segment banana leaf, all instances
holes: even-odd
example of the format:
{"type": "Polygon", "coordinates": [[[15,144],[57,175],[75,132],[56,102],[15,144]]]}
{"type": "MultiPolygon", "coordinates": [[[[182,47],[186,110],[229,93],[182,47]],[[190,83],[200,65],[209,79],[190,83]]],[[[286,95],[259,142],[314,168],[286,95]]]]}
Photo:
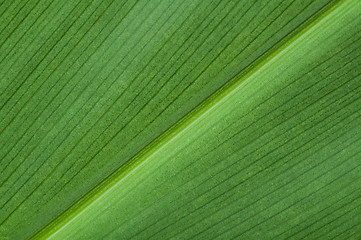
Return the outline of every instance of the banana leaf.
{"type": "Polygon", "coordinates": [[[100,0],[66,1],[62,0],[0,0],[0,239],[361,239],[361,1],[357,0],[100,0]]]}

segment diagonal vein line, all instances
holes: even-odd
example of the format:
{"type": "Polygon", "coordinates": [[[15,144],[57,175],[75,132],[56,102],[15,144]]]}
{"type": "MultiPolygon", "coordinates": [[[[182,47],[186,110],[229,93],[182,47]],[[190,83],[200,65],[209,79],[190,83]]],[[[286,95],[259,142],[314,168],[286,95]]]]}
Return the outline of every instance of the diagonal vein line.
{"type": "Polygon", "coordinates": [[[50,237],[70,223],[88,208],[98,201],[137,169],[143,165],[148,159],[165,147],[171,142],[178,138],[187,130],[197,123],[218,106],[222,104],[228,97],[241,88],[244,82],[277,57],[281,53],[290,47],[297,39],[316,25],[324,18],[340,6],[344,1],[335,1],[321,9],[313,20],[302,25],[301,29],[297,29],[283,44],[277,48],[272,50],[269,55],[264,58],[252,69],[247,72],[235,83],[223,87],[200,104],[183,118],[171,127],[163,134],[156,139],[137,154],[129,161],[113,173],[107,179],[97,186],[75,204],[62,216],[42,230],[39,234],[45,234],[50,233],[50,237]]]}

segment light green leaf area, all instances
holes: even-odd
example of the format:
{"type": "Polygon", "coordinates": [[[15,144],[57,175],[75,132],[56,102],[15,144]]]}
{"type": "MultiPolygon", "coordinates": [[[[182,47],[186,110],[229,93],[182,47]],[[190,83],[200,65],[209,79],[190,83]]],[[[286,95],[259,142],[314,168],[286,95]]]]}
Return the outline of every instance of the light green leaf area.
{"type": "Polygon", "coordinates": [[[275,0],[269,1],[195,0],[85,1],[44,0],[15,1],[0,0],[0,239],[297,239],[361,239],[361,2],[357,0],[275,0]]]}

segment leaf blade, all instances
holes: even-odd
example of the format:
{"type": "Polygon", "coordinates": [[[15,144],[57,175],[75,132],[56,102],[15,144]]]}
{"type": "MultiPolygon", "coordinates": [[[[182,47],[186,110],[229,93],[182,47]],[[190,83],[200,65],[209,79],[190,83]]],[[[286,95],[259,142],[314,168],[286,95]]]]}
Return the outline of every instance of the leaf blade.
{"type": "MultiPolygon", "coordinates": [[[[99,69],[105,76],[109,73],[108,77],[99,78],[98,81],[89,86],[93,86],[89,88],[88,92],[85,92],[79,99],[74,93],[74,100],[77,105],[74,107],[68,108],[76,113],[69,113],[66,111],[67,115],[64,116],[67,121],[70,121],[70,125],[62,123],[65,127],[64,130],[67,132],[60,134],[59,129],[52,132],[53,139],[56,139],[54,143],[52,142],[50,146],[53,150],[49,150],[57,153],[56,157],[52,157],[52,155],[46,155],[47,152],[43,153],[44,149],[47,150],[47,148],[42,148],[35,146],[43,160],[50,163],[49,166],[39,165],[42,170],[42,173],[38,173],[37,169],[29,168],[32,172],[33,175],[27,175],[24,177],[17,178],[22,179],[27,185],[19,185],[21,191],[15,189],[15,191],[7,185],[5,185],[6,187],[1,189],[6,191],[5,197],[6,207],[5,209],[7,212],[9,210],[15,212],[18,216],[13,219],[9,226],[16,226],[24,215],[31,219],[30,212],[25,209],[35,205],[31,201],[34,201],[46,202],[46,198],[48,201],[51,200],[48,206],[42,206],[40,208],[36,209],[35,214],[39,214],[36,211],[42,211],[43,212],[40,219],[39,215],[35,215],[35,218],[42,221],[32,223],[40,226],[49,221],[49,216],[46,216],[49,213],[47,211],[52,210],[51,216],[56,216],[62,209],[65,209],[72,204],[72,202],[88,191],[111,172],[111,169],[119,167],[123,162],[120,163],[115,159],[123,159],[124,162],[137,152],[136,149],[141,149],[148,142],[155,138],[161,132],[173,123],[174,123],[181,115],[187,112],[186,108],[182,108],[183,113],[177,113],[177,108],[180,107],[182,104],[187,103],[188,108],[192,108],[201,98],[207,97],[212,91],[224,83],[225,80],[230,78],[224,78],[224,76],[228,76],[232,68],[241,69],[248,65],[244,64],[258,58],[252,54],[256,53],[261,55],[265,53],[262,50],[258,52],[255,45],[243,54],[249,54],[249,57],[243,62],[239,60],[236,61],[234,59],[229,62],[223,62],[233,58],[232,51],[237,46],[236,43],[242,43],[246,50],[249,44],[253,44],[251,36],[257,38],[259,33],[262,34],[263,32],[259,32],[262,27],[267,27],[265,29],[272,32],[272,29],[278,33],[276,27],[273,28],[269,27],[269,24],[275,23],[276,25],[280,23],[276,19],[271,19],[281,13],[282,16],[286,16],[287,19],[287,14],[282,15],[286,10],[291,11],[288,6],[292,6],[297,10],[303,9],[300,6],[305,7],[304,9],[313,4],[316,6],[310,7],[308,14],[318,8],[316,7],[318,3],[319,8],[324,2],[320,1],[320,2],[312,3],[312,1],[306,3],[297,2],[294,6],[291,2],[286,2],[283,4],[281,2],[274,2],[266,7],[256,2],[253,12],[249,12],[248,18],[251,21],[260,12],[254,11],[254,10],[258,8],[260,11],[261,14],[259,14],[259,19],[266,17],[267,21],[265,21],[264,25],[258,19],[260,25],[255,25],[254,32],[252,32],[251,24],[250,28],[241,32],[249,41],[244,43],[242,43],[243,39],[240,37],[238,38],[238,42],[234,41],[232,47],[222,50],[222,48],[212,49],[214,46],[213,39],[207,39],[208,49],[211,49],[209,61],[213,59],[212,54],[216,54],[217,57],[215,63],[211,61],[210,63],[202,58],[199,62],[201,67],[197,68],[197,71],[201,71],[203,75],[201,78],[197,77],[202,84],[195,84],[196,87],[190,93],[183,95],[183,100],[178,100],[177,94],[167,99],[167,97],[165,98],[168,102],[163,103],[163,100],[153,102],[153,106],[157,111],[154,113],[151,112],[154,109],[148,107],[146,108],[146,114],[138,114],[138,108],[142,109],[141,107],[143,103],[148,103],[148,100],[139,100],[135,102],[132,100],[134,97],[145,97],[146,95],[141,95],[142,92],[139,92],[139,85],[136,84],[132,90],[129,90],[128,86],[125,86],[126,90],[125,95],[127,97],[121,98],[118,91],[119,89],[123,89],[121,82],[119,87],[113,88],[114,92],[105,91],[106,87],[101,88],[104,93],[111,97],[105,99],[100,98],[100,95],[96,86],[99,82],[108,80],[110,82],[105,84],[110,84],[115,75],[112,75],[111,68],[116,65],[116,61],[110,61],[110,65],[103,69],[102,66],[106,66],[100,61],[101,64],[96,63],[100,60],[93,57],[94,67],[83,68],[84,71],[89,68],[90,72],[93,72],[93,76],[97,76],[96,73],[99,69]],[[116,116],[117,111],[123,109],[122,102],[130,102],[125,109],[126,111],[128,109],[128,113],[132,113],[139,119],[122,132],[119,129],[121,130],[121,124],[127,124],[129,118],[127,112],[124,112],[119,116],[124,117],[120,124],[114,124],[119,120],[116,116]],[[83,169],[83,162],[78,163],[73,160],[81,159],[85,164],[87,161],[86,159],[94,159],[94,156],[97,156],[98,151],[101,155],[98,156],[98,163],[88,166],[88,171],[79,176],[80,170],[83,169]],[[140,131],[145,125],[140,121],[141,119],[150,122],[152,121],[151,118],[148,121],[148,117],[144,118],[149,113],[159,123],[155,124],[158,128],[148,129],[148,131],[140,131]],[[168,115],[164,115],[163,118],[157,116],[163,116],[158,114],[161,114],[164,109],[167,109],[166,103],[172,103],[171,108],[171,115],[170,119],[168,115]],[[140,136],[138,140],[132,140],[132,146],[128,146],[124,140],[127,140],[127,135],[140,136]],[[94,98],[89,98],[91,100],[91,104],[97,104],[92,106],[96,106],[95,110],[84,104],[87,98],[94,94],[94,98]],[[112,153],[119,148],[119,142],[125,146],[121,154],[112,153]],[[113,162],[106,167],[101,165],[105,162],[100,160],[106,159],[113,159],[113,162]],[[206,79],[217,79],[216,86],[210,86],[206,79]],[[113,108],[113,105],[110,105],[114,99],[122,99],[118,105],[113,108]],[[64,163],[69,165],[62,169],[61,167],[58,168],[59,164],[64,164],[62,162],[65,158],[68,162],[64,163]],[[105,105],[105,112],[107,113],[109,108],[109,113],[106,118],[102,119],[102,115],[104,113],[103,104],[105,105]],[[63,191],[62,186],[66,186],[69,189],[61,193],[61,196],[57,196],[60,188],[60,191],[63,191]],[[76,122],[73,123],[71,121],[74,115],[76,118],[74,119],[82,121],[79,126],[76,122]],[[81,186],[83,179],[87,178],[91,183],[86,183],[86,186],[81,186]],[[113,124],[113,128],[109,129],[106,132],[102,132],[108,126],[107,124],[113,124]],[[64,199],[66,203],[60,206],[56,206],[55,203],[58,203],[64,199]],[[90,124],[98,124],[97,128],[90,128],[87,125],[90,124]],[[223,67],[226,67],[226,70],[222,70],[220,75],[218,71],[223,67]],[[190,104],[187,97],[194,97],[190,104]],[[45,189],[50,190],[48,194],[44,196],[45,189]],[[66,144],[64,145],[60,137],[63,137],[66,144]],[[26,179],[31,179],[33,182],[29,184],[26,179]],[[15,195],[12,195],[7,192],[12,190],[15,195]],[[11,200],[18,198],[21,200],[17,202],[11,200]],[[83,147],[84,149],[90,149],[90,152],[84,152],[83,147]],[[197,91],[203,91],[202,94],[196,94],[197,91]],[[99,170],[94,174],[93,168],[99,170]],[[147,136],[148,140],[146,142],[143,137],[147,136]],[[164,120],[169,122],[163,126],[164,120]],[[204,72],[204,69],[212,69],[204,72]],[[98,101],[104,101],[100,105],[98,101]],[[52,176],[53,179],[49,179],[48,176],[52,176]],[[206,90],[203,89],[203,86],[206,86],[206,90]],[[272,16],[270,18],[267,18],[268,15],[272,16]],[[29,201],[28,196],[32,197],[29,201]],[[12,205],[9,206],[8,202],[10,202],[12,205]],[[66,152],[71,153],[68,156],[66,152]],[[55,144],[57,141],[60,145],[55,144]],[[247,38],[248,34],[252,34],[247,38]],[[100,114],[96,111],[101,111],[100,114]],[[33,176],[38,177],[34,179],[33,176]],[[160,103],[160,106],[156,105],[160,103]],[[115,135],[113,131],[117,133],[115,135]],[[78,145],[79,141],[81,145],[78,145]],[[24,209],[19,211],[18,209],[24,209]],[[26,186],[27,189],[23,187],[26,186]],[[30,191],[30,196],[28,191],[30,191]],[[175,101],[175,104],[172,102],[175,101]],[[89,145],[90,142],[92,145],[89,145]],[[105,146],[105,149],[102,146],[105,146]],[[54,159],[51,161],[48,160],[54,159]]],[[[140,60],[135,50],[138,48],[142,54],[142,47],[146,46],[142,56],[150,59],[149,64],[153,59],[151,56],[155,53],[157,58],[160,59],[167,55],[162,55],[163,54],[154,48],[153,50],[152,47],[157,46],[154,39],[153,44],[147,45],[148,43],[147,40],[152,39],[150,35],[145,34],[145,40],[144,41],[141,40],[138,45],[132,45],[131,41],[124,50],[120,51],[116,56],[125,56],[128,47],[130,47],[131,56],[126,56],[125,58],[128,63],[132,63],[128,69],[127,65],[121,65],[117,68],[120,72],[124,70],[129,71],[123,75],[123,78],[132,77],[130,79],[137,79],[137,74],[144,74],[146,80],[148,73],[152,74],[151,70],[143,70],[149,65],[146,61],[140,60]],[[138,59],[138,61],[134,61],[132,59],[138,59]],[[144,68],[139,68],[139,64],[144,68]],[[134,49],[131,46],[135,47],[134,49]]],[[[134,41],[136,38],[142,39],[143,34],[147,29],[155,29],[149,32],[155,34],[159,33],[156,28],[159,27],[158,30],[167,36],[169,34],[166,29],[162,28],[163,23],[171,28],[170,29],[176,29],[171,23],[168,24],[168,17],[171,16],[172,11],[178,12],[178,15],[176,16],[185,18],[188,15],[184,14],[184,10],[189,13],[191,12],[191,9],[197,9],[196,6],[192,5],[193,7],[182,5],[184,8],[180,7],[175,4],[166,5],[165,3],[158,6],[156,1],[149,3],[154,6],[154,9],[159,9],[154,12],[154,15],[150,14],[149,16],[149,20],[145,21],[148,24],[141,28],[138,35],[132,36],[132,41],[134,41]],[[158,21],[157,16],[163,19],[163,21],[158,21]],[[165,15],[160,14],[165,11],[165,15]],[[156,26],[153,28],[153,23],[156,26]]],[[[178,67],[184,67],[183,74],[188,74],[186,66],[193,66],[194,62],[199,56],[203,56],[204,53],[208,54],[208,52],[203,52],[200,49],[197,54],[187,56],[193,57],[194,61],[188,59],[185,54],[186,63],[189,65],[177,65],[177,61],[171,62],[178,67]]],[[[128,3],[130,11],[133,13],[133,18],[136,19],[140,12],[143,11],[141,3],[136,5],[137,10],[132,10],[131,3],[128,3]]],[[[198,10],[198,13],[194,15],[194,18],[198,17],[206,8],[209,12],[212,8],[211,7],[216,7],[216,5],[201,5],[202,8],[198,10]]],[[[270,45],[264,44],[264,40],[268,40],[266,38],[260,38],[258,44],[266,50],[270,45]]],[[[215,39],[220,39],[220,41],[225,41],[218,47],[224,47],[227,41],[233,38],[221,38],[216,34],[215,39]]],[[[6,103],[5,106],[14,106],[24,112],[22,105],[17,105],[18,103],[9,102],[15,105],[10,105],[6,103]]],[[[164,96],[168,96],[170,90],[166,89],[159,95],[161,100],[164,96]]],[[[182,80],[181,84],[185,84],[178,90],[181,94],[187,86],[188,83],[182,80]]],[[[167,51],[173,47],[175,43],[173,42],[165,46],[169,48],[163,51],[164,54],[167,54],[167,51]]],[[[35,230],[34,225],[30,226],[18,236],[22,236],[24,232],[35,230]]],[[[237,8],[233,9],[231,6],[223,2],[224,6],[227,6],[237,16],[237,8]]],[[[10,118],[8,116],[2,115],[2,120],[13,122],[10,114],[10,118]]],[[[110,50],[104,57],[100,59],[110,60],[111,54],[110,50]]],[[[38,163],[34,160],[36,156],[33,156],[33,160],[29,160],[27,156],[26,160],[29,164],[38,163]]],[[[220,20],[223,24],[224,20],[219,17],[217,18],[219,14],[215,14],[217,20],[214,20],[216,24],[220,20]]],[[[97,49],[98,56],[101,56],[105,51],[102,50],[102,48],[97,49]]],[[[179,75],[175,75],[174,79],[182,79],[181,71],[178,72],[179,75]]],[[[181,23],[177,17],[174,17],[181,28],[182,29],[184,23],[181,23]]],[[[229,14],[224,10],[223,15],[232,19],[232,15],[229,14]]],[[[136,23],[131,22],[129,26],[133,26],[137,23],[140,24],[141,20],[137,19],[136,23]]],[[[195,71],[191,72],[191,76],[196,77],[198,73],[195,71]]],[[[161,67],[163,62],[157,63],[151,67],[158,66],[161,67]]],[[[247,8],[243,8],[243,6],[237,5],[239,9],[246,11],[247,8]]],[[[279,40],[280,36],[276,37],[270,42],[275,43],[277,39],[279,40]]],[[[169,64],[171,72],[177,69],[169,64]]],[[[40,98],[33,100],[33,103],[39,103],[40,98]]],[[[17,125],[23,123],[17,118],[17,114],[14,119],[18,119],[17,125]]],[[[84,81],[80,78],[79,83],[84,84],[88,82],[84,81]]],[[[41,137],[42,136],[48,137],[49,141],[50,139],[47,132],[45,135],[37,135],[41,137]]],[[[149,12],[152,8],[147,5],[144,9],[147,9],[149,12]]],[[[53,82],[56,83],[59,81],[56,77],[53,78],[53,82]]],[[[17,183],[18,180],[14,178],[11,179],[13,183],[17,183]]],[[[43,144],[47,142],[43,140],[41,147],[48,147],[43,144]]],[[[63,117],[60,112],[57,113],[61,120],[63,117]]],[[[68,88],[69,93],[77,92],[68,88]]],[[[85,2],[82,3],[85,10],[87,5],[85,2]]],[[[287,36],[287,32],[283,32],[281,36],[287,36]]],[[[293,19],[294,15],[291,14],[288,19],[293,19]]],[[[16,114],[16,111],[10,110],[11,114],[16,114]]],[[[167,39],[161,36],[158,39],[162,40],[167,39]]],[[[91,81],[90,75],[89,78],[83,78],[88,81],[91,81]]],[[[26,79],[25,84],[32,82],[26,79]]],[[[21,101],[26,101],[26,98],[20,98],[21,101]]],[[[25,88],[22,88],[24,93],[27,94],[25,88]]],[[[25,112],[22,116],[25,117],[28,113],[25,112]]],[[[43,116],[49,116],[49,113],[45,113],[43,116]]],[[[193,42],[188,43],[192,48],[193,42]]],[[[71,6],[74,6],[69,2],[69,10],[71,6]]],[[[117,8],[113,8],[113,15],[117,8]]],[[[285,19],[279,21],[284,24],[285,19]]],[[[303,22],[299,19],[296,22],[297,23],[303,22]]],[[[66,34],[70,30],[64,29],[66,34]]],[[[184,40],[179,39],[178,44],[184,40]]],[[[1,110],[9,110],[7,108],[2,108],[1,110]]],[[[16,125],[11,125],[13,130],[16,125]]],[[[67,100],[68,103],[71,103],[72,100],[67,100]]],[[[170,39],[174,40],[173,34],[170,39]]],[[[226,27],[225,32],[230,29],[226,27]]],[[[59,38],[62,41],[62,39],[67,39],[62,37],[59,38]]],[[[111,46],[118,47],[111,44],[107,44],[111,46]]],[[[44,55],[46,57],[55,55],[44,55]]],[[[184,28],[183,33],[188,29],[184,28]]],[[[266,36],[270,34],[266,31],[266,36]]],[[[124,39],[128,36],[124,34],[124,39]]],[[[152,90],[155,94],[157,90],[152,90]]],[[[304,17],[309,16],[306,13],[304,17]]],[[[190,21],[187,26],[190,27],[190,21]]],[[[164,45],[158,45],[163,48],[164,45]]],[[[11,134],[12,132],[7,132],[7,134],[11,134]]],[[[34,123],[40,124],[39,121],[34,123]]],[[[237,30],[233,34],[237,34],[237,30]]],[[[38,71],[40,70],[38,68],[35,68],[38,71]]],[[[220,27],[219,31],[222,32],[220,27]]],[[[77,69],[75,66],[74,71],[77,69]]],[[[289,25],[289,29],[292,29],[289,25]]],[[[57,43],[54,46],[58,46],[57,43]]],[[[172,54],[168,53],[168,56],[172,54]]],[[[33,141],[33,144],[37,142],[33,141]]],[[[7,158],[6,161],[10,161],[7,158]]],[[[31,49],[29,52],[32,53],[31,49]]],[[[6,125],[1,126],[7,127],[6,125]]],[[[7,136],[7,135],[4,135],[2,137],[7,136]]],[[[9,175],[11,178],[12,174],[9,175]]],[[[233,35],[233,37],[238,35],[233,35]]],[[[111,85],[106,85],[106,86],[111,86],[111,85]]],[[[131,32],[131,29],[128,31],[131,32]]],[[[178,33],[179,36],[181,33],[178,33]]],[[[2,111],[3,114],[5,111],[2,111]]]]}

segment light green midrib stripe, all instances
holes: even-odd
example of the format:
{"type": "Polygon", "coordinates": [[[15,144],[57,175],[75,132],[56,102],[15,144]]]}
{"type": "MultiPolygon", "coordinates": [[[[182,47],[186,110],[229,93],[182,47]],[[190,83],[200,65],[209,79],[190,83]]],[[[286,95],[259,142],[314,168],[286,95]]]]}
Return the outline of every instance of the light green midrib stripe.
{"type": "Polygon", "coordinates": [[[31,239],[50,238],[59,231],[75,219],[79,215],[125,178],[131,174],[135,169],[139,167],[149,158],[155,153],[164,147],[170,142],[177,138],[181,133],[201,119],[208,112],[227,98],[230,94],[236,90],[249,78],[257,72],[264,66],[271,61],[293,43],[331,13],[341,6],[347,0],[334,0],[312,15],[312,21],[307,21],[297,28],[292,32],[284,37],[285,41],[280,40],[281,46],[272,47],[252,63],[240,75],[239,73],[217,91],[198,105],[181,119],[170,127],[162,134],[141,150],[133,157],[122,166],[115,171],[89,192],[47,225],[38,231],[31,239]]]}

